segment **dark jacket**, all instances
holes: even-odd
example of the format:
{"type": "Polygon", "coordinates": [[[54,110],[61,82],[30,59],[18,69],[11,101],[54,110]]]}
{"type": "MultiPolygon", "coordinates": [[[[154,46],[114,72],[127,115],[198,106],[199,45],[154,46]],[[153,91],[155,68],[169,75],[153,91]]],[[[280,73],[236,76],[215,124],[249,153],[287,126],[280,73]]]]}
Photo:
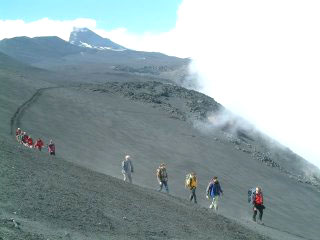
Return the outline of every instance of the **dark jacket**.
{"type": "Polygon", "coordinates": [[[127,159],[129,160],[124,160],[122,163],[122,173],[131,173],[129,172],[133,173],[134,169],[133,171],[133,165],[131,161],[132,160],[127,159]]]}
{"type": "Polygon", "coordinates": [[[48,149],[50,153],[55,153],[55,145],[52,143],[48,145],[48,149]]]}
{"type": "Polygon", "coordinates": [[[158,168],[157,171],[157,177],[160,182],[168,181],[168,177],[167,173],[166,168],[158,168]]]}
{"type": "Polygon", "coordinates": [[[221,193],[223,193],[222,189],[219,182],[218,181],[214,182],[212,182],[214,181],[210,182],[207,188],[207,195],[208,195],[213,198],[213,197],[218,196],[220,196],[221,193]]]}

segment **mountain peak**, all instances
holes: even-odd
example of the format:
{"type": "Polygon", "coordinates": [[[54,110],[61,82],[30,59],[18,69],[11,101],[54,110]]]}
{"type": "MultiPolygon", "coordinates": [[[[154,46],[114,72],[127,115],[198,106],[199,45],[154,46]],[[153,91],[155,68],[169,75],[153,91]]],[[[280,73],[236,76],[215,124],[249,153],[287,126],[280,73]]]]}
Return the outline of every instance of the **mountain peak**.
{"type": "Polygon", "coordinates": [[[100,50],[107,50],[122,51],[126,50],[126,48],[118,44],[113,42],[109,39],[108,38],[104,38],[95,33],[89,29],[87,28],[74,28],[70,35],[69,42],[72,44],[82,47],[92,48],[100,50]]]}
{"type": "Polygon", "coordinates": [[[85,32],[90,31],[93,32],[87,28],[80,28],[74,27],[73,30],[73,32],[85,32]]]}

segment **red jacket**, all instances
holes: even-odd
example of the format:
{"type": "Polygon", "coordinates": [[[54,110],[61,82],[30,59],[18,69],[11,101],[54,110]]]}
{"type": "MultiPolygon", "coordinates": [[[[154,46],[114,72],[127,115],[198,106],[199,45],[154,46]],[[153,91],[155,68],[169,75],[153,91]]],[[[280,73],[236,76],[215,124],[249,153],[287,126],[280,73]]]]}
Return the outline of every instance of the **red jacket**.
{"type": "Polygon", "coordinates": [[[25,143],[28,143],[29,136],[28,135],[24,135],[23,139],[21,140],[25,143]]]}
{"type": "Polygon", "coordinates": [[[35,147],[40,148],[42,148],[44,144],[42,140],[37,140],[35,146],[35,147]]]}
{"type": "Polygon", "coordinates": [[[28,138],[28,141],[27,142],[29,146],[33,146],[33,139],[32,138],[28,138]]]}
{"type": "Polygon", "coordinates": [[[258,205],[262,205],[263,203],[263,196],[261,192],[260,193],[256,193],[255,195],[254,204],[258,205]]]}

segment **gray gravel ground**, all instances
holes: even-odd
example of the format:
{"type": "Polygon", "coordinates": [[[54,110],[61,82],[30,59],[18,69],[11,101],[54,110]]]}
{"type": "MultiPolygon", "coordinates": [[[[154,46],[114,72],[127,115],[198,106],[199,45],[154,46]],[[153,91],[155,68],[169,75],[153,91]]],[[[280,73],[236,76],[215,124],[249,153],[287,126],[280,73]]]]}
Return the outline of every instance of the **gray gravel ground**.
{"type": "Polygon", "coordinates": [[[319,229],[320,215],[319,170],[285,148],[276,144],[255,131],[249,131],[242,127],[234,129],[229,127],[212,128],[207,122],[207,114],[218,115],[223,107],[205,95],[170,84],[166,85],[152,81],[154,78],[136,75],[107,73],[88,74],[74,73],[65,75],[24,66],[18,69],[8,65],[5,69],[0,67],[0,188],[0,239],[200,239],[264,239],[263,235],[275,239],[318,239],[320,235],[319,229]],[[19,126],[35,137],[41,137],[47,142],[51,137],[57,145],[57,155],[55,159],[49,159],[48,155],[18,145],[9,134],[11,129],[19,126]],[[265,227],[250,222],[251,209],[247,202],[246,189],[261,184],[265,195],[266,209],[264,217],[265,227]],[[208,210],[208,203],[204,196],[207,181],[214,175],[218,175],[225,193],[221,203],[219,216],[208,210]],[[200,185],[197,190],[199,205],[195,206],[187,202],[188,192],[183,188],[184,175],[191,170],[197,171],[200,185]],[[168,164],[170,196],[156,192],[155,169],[162,161],[168,164]],[[132,155],[135,166],[134,183],[133,187],[121,181],[120,163],[126,153],[132,155]],[[103,84],[78,85],[77,80],[79,76],[81,82],[107,82],[103,84]]]}
{"type": "Polygon", "coordinates": [[[26,240],[43,239],[240,239],[268,239],[222,216],[217,215],[207,209],[193,205],[185,200],[134,185],[127,184],[115,178],[89,170],[68,162],[59,157],[51,158],[45,153],[40,153],[15,144],[11,139],[1,140],[0,163],[1,196],[0,201],[0,239],[22,239],[26,240]],[[12,222],[13,218],[17,225],[12,222]]]}

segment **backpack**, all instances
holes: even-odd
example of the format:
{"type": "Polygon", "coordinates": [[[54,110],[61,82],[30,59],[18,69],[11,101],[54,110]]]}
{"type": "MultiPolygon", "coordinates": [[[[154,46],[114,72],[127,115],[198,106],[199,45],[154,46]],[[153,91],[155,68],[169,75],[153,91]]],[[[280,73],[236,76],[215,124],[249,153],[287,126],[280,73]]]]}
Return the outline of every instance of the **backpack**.
{"type": "Polygon", "coordinates": [[[190,188],[191,186],[192,177],[191,174],[187,174],[185,180],[185,186],[186,188],[190,188]]]}
{"type": "Polygon", "coordinates": [[[250,188],[248,191],[248,203],[251,203],[252,201],[252,197],[255,192],[255,188],[250,188]]]}
{"type": "Polygon", "coordinates": [[[187,174],[186,176],[185,183],[185,187],[191,189],[194,187],[196,187],[197,180],[195,175],[192,176],[191,174],[187,174]]]}
{"type": "Polygon", "coordinates": [[[158,168],[157,171],[157,176],[159,179],[161,181],[165,180],[167,177],[166,169],[164,168],[158,168]]]}

